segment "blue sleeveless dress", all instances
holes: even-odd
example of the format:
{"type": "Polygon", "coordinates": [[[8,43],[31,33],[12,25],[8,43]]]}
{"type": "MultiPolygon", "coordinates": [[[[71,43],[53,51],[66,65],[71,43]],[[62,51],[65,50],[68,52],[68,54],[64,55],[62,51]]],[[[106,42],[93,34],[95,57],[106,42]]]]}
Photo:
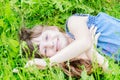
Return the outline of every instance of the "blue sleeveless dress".
{"type": "MultiPolygon", "coordinates": [[[[99,38],[98,37],[98,42],[97,47],[101,49],[102,53],[110,57],[116,59],[114,60],[120,61],[120,19],[117,19],[102,12],[100,12],[97,16],[93,16],[88,14],[76,14],[72,16],[88,16],[88,20],[87,25],[89,29],[93,24],[96,28],[97,26],[97,30],[96,33],[101,32],[101,34],[99,38]]],[[[71,38],[74,38],[74,34],[73,36],[69,31],[68,27],[67,26],[67,22],[66,24],[66,31],[68,35],[70,35],[71,38]]]]}

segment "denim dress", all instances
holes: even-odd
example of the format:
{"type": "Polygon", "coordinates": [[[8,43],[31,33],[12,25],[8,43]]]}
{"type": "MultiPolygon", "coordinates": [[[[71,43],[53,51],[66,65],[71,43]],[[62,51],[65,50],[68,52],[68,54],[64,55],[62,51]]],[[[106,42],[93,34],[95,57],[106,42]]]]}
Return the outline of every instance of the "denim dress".
{"type": "MultiPolygon", "coordinates": [[[[76,14],[72,16],[88,16],[88,20],[87,25],[89,30],[90,28],[93,24],[96,28],[97,27],[96,35],[99,31],[101,33],[100,37],[98,39],[97,48],[101,48],[100,49],[102,53],[103,54],[104,54],[110,57],[116,59],[114,60],[120,61],[120,19],[117,19],[102,12],[100,12],[97,16],[93,16],[88,14],[76,14]]],[[[66,32],[71,38],[75,39],[73,34],[70,33],[68,28],[67,26],[67,22],[66,25],[66,32]]]]}

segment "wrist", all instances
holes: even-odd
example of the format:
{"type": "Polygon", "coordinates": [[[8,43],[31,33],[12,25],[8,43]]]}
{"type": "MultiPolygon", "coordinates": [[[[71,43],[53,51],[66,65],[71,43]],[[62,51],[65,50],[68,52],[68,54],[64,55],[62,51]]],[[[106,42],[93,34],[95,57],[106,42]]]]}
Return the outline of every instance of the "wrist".
{"type": "Polygon", "coordinates": [[[49,65],[51,66],[55,65],[55,63],[50,57],[49,59],[49,65]]]}
{"type": "Polygon", "coordinates": [[[108,61],[106,61],[103,66],[103,70],[106,71],[108,70],[109,64],[108,66],[108,61]]]}
{"type": "Polygon", "coordinates": [[[45,60],[43,59],[37,59],[37,58],[33,60],[34,64],[37,65],[44,66],[44,68],[47,64],[45,60]]]}

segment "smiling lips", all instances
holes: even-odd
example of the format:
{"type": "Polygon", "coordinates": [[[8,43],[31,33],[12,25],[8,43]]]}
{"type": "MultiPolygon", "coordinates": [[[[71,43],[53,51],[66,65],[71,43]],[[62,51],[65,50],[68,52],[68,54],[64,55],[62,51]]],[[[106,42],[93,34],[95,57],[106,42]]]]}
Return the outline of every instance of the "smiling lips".
{"type": "Polygon", "coordinates": [[[57,38],[56,45],[56,51],[60,50],[59,49],[59,38],[57,38]]]}

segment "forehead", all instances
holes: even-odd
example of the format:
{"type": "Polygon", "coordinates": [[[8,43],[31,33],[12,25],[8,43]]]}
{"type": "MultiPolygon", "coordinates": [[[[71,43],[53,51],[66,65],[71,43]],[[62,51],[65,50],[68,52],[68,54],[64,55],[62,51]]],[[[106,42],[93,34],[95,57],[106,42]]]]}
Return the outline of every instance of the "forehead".
{"type": "Polygon", "coordinates": [[[42,38],[46,36],[47,35],[48,36],[52,36],[50,37],[62,34],[58,31],[52,30],[47,30],[43,32],[42,31],[41,38],[42,38]]]}
{"type": "Polygon", "coordinates": [[[42,40],[44,39],[47,34],[47,36],[51,36],[51,37],[56,35],[59,34],[59,31],[53,30],[46,30],[42,32],[41,35],[37,36],[39,37],[32,38],[32,40],[31,41],[36,44],[37,44],[42,40]]]}
{"type": "Polygon", "coordinates": [[[60,31],[52,30],[46,30],[41,33],[43,34],[52,33],[56,33],[60,31]]]}

